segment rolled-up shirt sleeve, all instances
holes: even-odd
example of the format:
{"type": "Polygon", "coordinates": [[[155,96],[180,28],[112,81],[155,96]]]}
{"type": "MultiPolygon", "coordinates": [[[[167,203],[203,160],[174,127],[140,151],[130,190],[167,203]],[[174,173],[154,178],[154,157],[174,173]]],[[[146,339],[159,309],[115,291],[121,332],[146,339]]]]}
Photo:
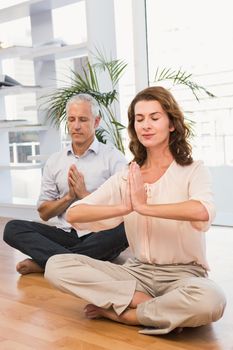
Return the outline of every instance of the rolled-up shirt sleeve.
{"type": "MultiPolygon", "coordinates": [[[[111,205],[116,205],[122,203],[122,188],[121,183],[124,179],[123,172],[119,172],[111,177],[95,191],[83,199],[75,202],[71,205],[67,211],[68,214],[70,208],[76,208],[78,211],[81,204],[98,205],[104,205],[102,206],[111,205]]],[[[117,217],[93,222],[81,223],[74,223],[70,224],[76,229],[81,230],[87,229],[93,232],[97,232],[103,230],[109,229],[118,226],[123,220],[122,215],[117,217]]]]}
{"type": "Polygon", "coordinates": [[[56,200],[60,198],[60,196],[52,170],[53,169],[53,165],[52,158],[51,158],[49,159],[48,159],[44,167],[41,185],[41,190],[40,195],[37,202],[37,208],[39,208],[39,207],[43,202],[48,201],[56,200]]]}
{"type": "Polygon", "coordinates": [[[210,173],[207,167],[202,163],[204,162],[199,161],[196,168],[194,169],[191,180],[189,186],[189,191],[190,199],[200,201],[206,209],[209,215],[209,220],[204,222],[200,221],[192,222],[191,225],[196,229],[204,232],[208,230],[215,217],[216,213],[214,201],[214,197],[212,187],[212,181],[210,173]]]}

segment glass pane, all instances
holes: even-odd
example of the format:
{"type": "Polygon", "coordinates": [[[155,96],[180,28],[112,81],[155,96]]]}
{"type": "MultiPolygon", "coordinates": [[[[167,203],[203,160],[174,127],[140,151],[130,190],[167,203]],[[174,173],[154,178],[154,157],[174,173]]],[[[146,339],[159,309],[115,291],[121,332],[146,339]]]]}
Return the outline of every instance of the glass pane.
{"type": "Polygon", "coordinates": [[[74,4],[55,9],[52,11],[53,17],[54,33],[54,37],[58,40],[65,44],[76,44],[84,42],[87,40],[86,20],[85,3],[84,1],[80,1],[74,4]]]}
{"type": "Polygon", "coordinates": [[[31,155],[32,155],[32,149],[30,145],[18,145],[17,149],[18,161],[20,163],[26,163],[31,162],[27,160],[27,157],[31,155]]]}
{"type": "Polygon", "coordinates": [[[26,132],[22,133],[18,132],[16,133],[11,132],[9,135],[10,147],[10,151],[11,163],[15,165],[20,165],[20,163],[32,163],[34,164],[38,162],[34,159],[28,159],[28,156],[32,156],[39,155],[40,153],[39,134],[35,132],[26,132]]]}
{"type": "Polygon", "coordinates": [[[41,169],[28,169],[24,170],[11,170],[12,187],[13,195],[13,202],[22,204],[22,203],[35,205],[37,202],[39,196],[41,179],[41,169]]]}
{"type": "Polygon", "coordinates": [[[13,145],[11,145],[9,146],[10,150],[10,162],[13,163],[14,163],[14,158],[13,145]]]}
{"type": "Polygon", "coordinates": [[[209,0],[203,1],[199,0],[191,2],[184,0],[171,1],[167,0],[147,0],[147,19],[150,84],[153,85],[156,69],[165,67],[174,70],[181,69],[186,72],[192,74],[192,80],[206,88],[217,97],[211,99],[204,93],[199,93],[200,101],[197,101],[191,91],[183,86],[174,87],[172,82],[164,81],[158,83],[171,88],[173,93],[183,108],[187,117],[195,121],[195,132],[197,136],[193,141],[195,158],[202,158],[207,165],[233,165],[233,158],[232,154],[233,142],[233,54],[232,46],[233,40],[233,23],[232,18],[233,2],[226,0],[213,2],[209,0]]]}
{"type": "Polygon", "coordinates": [[[25,17],[19,19],[8,22],[7,22],[0,24],[0,40],[1,46],[6,47],[18,45],[21,46],[32,46],[31,35],[30,17],[25,17]]]}

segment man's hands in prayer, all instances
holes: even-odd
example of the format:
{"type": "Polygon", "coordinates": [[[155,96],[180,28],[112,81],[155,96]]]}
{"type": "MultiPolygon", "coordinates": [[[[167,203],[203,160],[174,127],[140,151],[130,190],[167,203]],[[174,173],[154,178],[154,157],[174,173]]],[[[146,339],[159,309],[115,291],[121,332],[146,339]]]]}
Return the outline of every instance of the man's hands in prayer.
{"type": "Polygon", "coordinates": [[[68,180],[69,190],[69,194],[72,199],[81,199],[87,196],[89,193],[86,188],[86,187],[83,174],[79,171],[78,170],[74,164],[70,167],[68,174],[68,180]]]}

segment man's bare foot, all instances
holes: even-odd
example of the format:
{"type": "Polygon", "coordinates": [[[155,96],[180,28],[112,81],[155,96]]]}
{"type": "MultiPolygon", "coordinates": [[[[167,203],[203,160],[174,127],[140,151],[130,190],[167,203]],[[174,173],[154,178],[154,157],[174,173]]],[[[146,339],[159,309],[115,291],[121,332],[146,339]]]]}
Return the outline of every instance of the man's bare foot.
{"type": "Polygon", "coordinates": [[[17,272],[23,275],[25,275],[31,273],[40,273],[44,272],[44,269],[40,266],[34,261],[31,259],[28,258],[20,262],[16,265],[16,268],[17,272]]]}
{"type": "Polygon", "coordinates": [[[134,309],[128,309],[121,314],[122,315],[117,315],[115,311],[111,308],[112,309],[106,309],[99,307],[96,306],[92,304],[88,304],[84,309],[85,314],[87,318],[91,319],[95,319],[103,317],[117,322],[122,323],[129,325],[140,325],[140,324],[136,316],[136,310],[134,309]]]}

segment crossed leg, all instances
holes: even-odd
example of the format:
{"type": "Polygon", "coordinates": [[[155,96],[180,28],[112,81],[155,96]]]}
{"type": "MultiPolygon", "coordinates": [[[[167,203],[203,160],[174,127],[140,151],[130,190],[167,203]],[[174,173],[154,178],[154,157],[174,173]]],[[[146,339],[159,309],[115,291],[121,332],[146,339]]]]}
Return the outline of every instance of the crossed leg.
{"type": "Polygon", "coordinates": [[[129,305],[129,306],[121,315],[117,315],[117,313],[112,309],[114,308],[106,309],[94,305],[92,304],[88,304],[84,309],[85,314],[87,318],[92,319],[100,318],[103,317],[117,322],[122,323],[129,325],[140,325],[140,324],[137,318],[136,311],[137,305],[153,298],[147,294],[144,293],[137,290],[134,294],[133,298],[129,305]]]}

